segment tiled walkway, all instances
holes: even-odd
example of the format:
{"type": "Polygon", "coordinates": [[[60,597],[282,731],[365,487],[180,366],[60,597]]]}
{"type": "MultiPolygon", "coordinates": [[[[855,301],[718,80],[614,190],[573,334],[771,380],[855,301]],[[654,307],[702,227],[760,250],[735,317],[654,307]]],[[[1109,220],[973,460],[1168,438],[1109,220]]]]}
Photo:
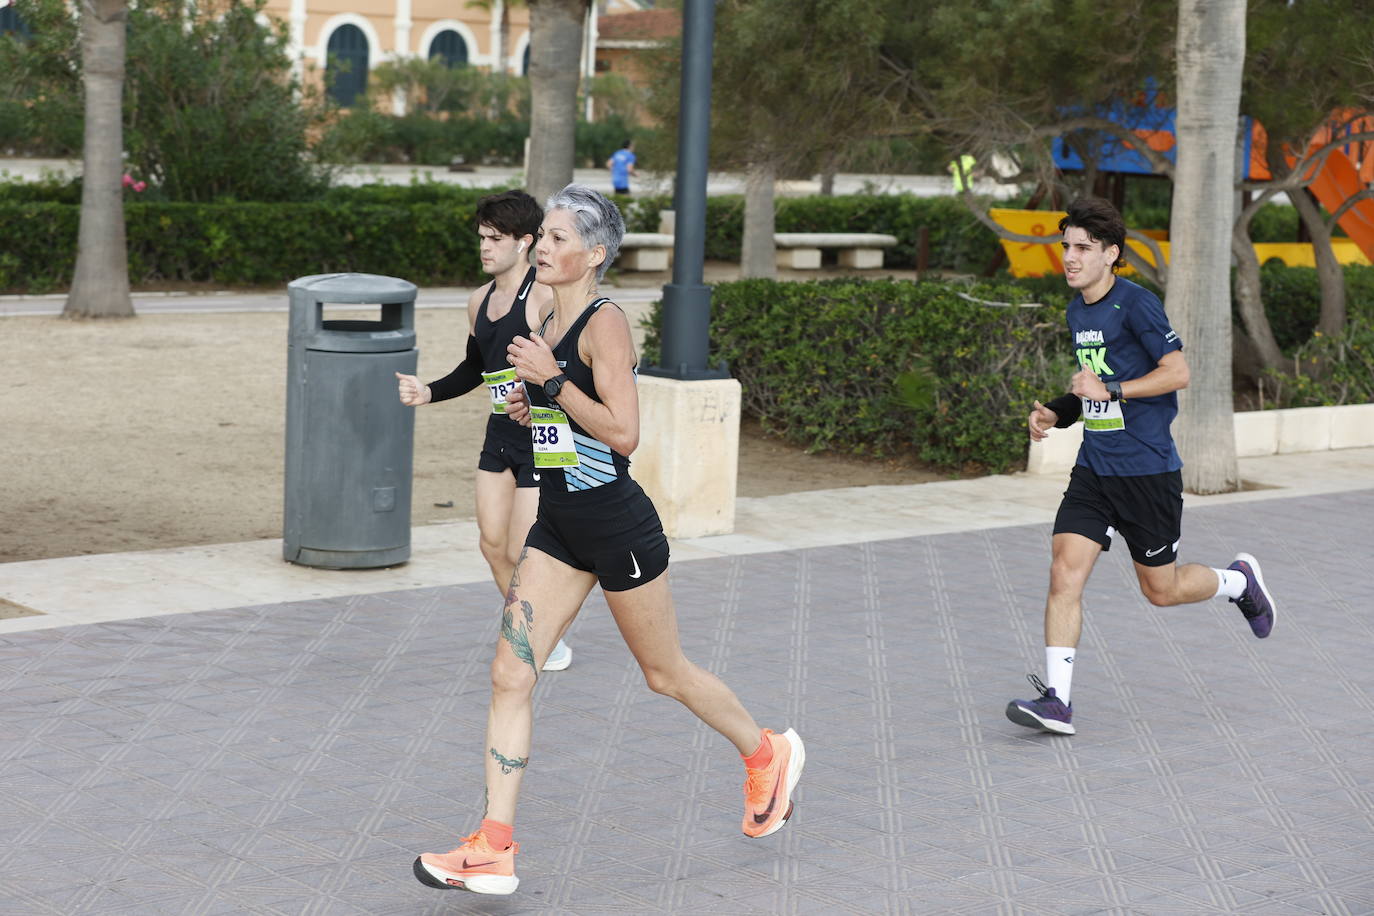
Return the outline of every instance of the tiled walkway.
{"type": "Polygon", "coordinates": [[[764,725],[797,727],[809,754],[792,825],[762,842],[738,833],[740,766],[730,747],[673,702],[649,693],[597,596],[573,628],[574,667],[540,679],[534,752],[519,816],[521,890],[508,899],[433,891],[414,881],[409,866],[418,850],[444,851],[480,814],[480,750],[497,601],[486,583],[62,627],[0,636],[0,912],[29,914],[814,913],[1182,913],[1360,914],[1374,912],[1374,553],[1370,545],[1374,490],[1189,509],[1183,556],[1223,566],[1238,547],[1256,553],[1281,604],[1274,637],[1257,642],[1229,603],[1157,610],[1139,597],[1124,549],[1104,556],[1088,590],[1088,620],[1075,683],[1077,737],[1033,735],[1003,718],[1007,699],[1027,694],[1023,673],[1038,669],[1049,527],[1037,525],[679,562],[671,572],[687,654],[726,678],[764,725]]]}

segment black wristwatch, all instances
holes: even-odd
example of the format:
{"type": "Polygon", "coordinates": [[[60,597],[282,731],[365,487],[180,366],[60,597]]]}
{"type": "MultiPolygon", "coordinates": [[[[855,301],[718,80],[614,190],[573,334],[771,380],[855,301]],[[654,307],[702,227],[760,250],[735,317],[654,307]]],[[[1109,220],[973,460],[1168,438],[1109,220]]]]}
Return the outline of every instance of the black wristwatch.
{"type": "Polygon", "coordinates": [[[560,373],[543,383],[543,390],[546,396],[552,399],[557,398],[564,384],[568,379],[566,373],[560,373]]]}
{"type": "Polygon", "coordinates": [[[1109,381],[1104,383],[1109,396],[1109,400],[1114,402],[1124,400],[1120,381],[1109,381]]]}

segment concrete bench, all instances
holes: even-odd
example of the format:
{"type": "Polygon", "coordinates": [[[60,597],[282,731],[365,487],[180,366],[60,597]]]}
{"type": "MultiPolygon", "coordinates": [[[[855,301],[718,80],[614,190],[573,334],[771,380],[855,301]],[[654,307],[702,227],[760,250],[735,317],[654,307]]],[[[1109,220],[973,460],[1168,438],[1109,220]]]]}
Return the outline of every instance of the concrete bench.
{"type": "Polygon", "coordinates": [[[613,266],[626,271],[665,271],[669,269],[670,255],[674,242],[674,235],[659,233],[626,233],[623,238],[619,255],[613,266]]]}
{"type": "Polygon", "coordinates": [[[870,269],[881,268],[883,260],[882,249],[897,245],[897,237],[884,234],[853,233],[775,233],[774,238],[777,249],[777,262],[779,267],[800,270],[820,269],[821,263],[821,249],[839,249],[840,266],[857,269],[870,269]]]}

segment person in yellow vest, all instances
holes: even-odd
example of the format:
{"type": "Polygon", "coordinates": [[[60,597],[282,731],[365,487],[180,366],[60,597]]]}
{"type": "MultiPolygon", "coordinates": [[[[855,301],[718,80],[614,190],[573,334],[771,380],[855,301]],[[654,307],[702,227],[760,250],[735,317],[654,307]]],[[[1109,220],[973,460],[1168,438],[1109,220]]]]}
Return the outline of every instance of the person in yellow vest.
{"type": "Polygon", "coordinates": [[[951,161],[947,167],[952,176],[954,193],[960,193],[972,189],[975,168],[977,160],[973,155],[964,154],[951,161]]]}

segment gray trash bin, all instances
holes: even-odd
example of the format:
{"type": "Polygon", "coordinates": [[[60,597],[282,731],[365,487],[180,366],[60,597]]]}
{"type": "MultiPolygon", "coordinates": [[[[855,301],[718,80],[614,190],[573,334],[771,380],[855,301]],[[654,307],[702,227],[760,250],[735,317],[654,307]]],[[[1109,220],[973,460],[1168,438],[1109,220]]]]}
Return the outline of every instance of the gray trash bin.
{"type": "Polygon", "coordinates": [[[414,411],[399,402],[394,372],[415,374],[417,362],[414,323],[415,285],[396,278],[365,274],[333,274],[302,277],[289,284],[289,336],[285,457],[284,558],[292,563],[325,568],[371,568],[403,563],[409,559],[414,411]],[[381,320],[324,320],[324,304],[379,305],[381,320]]]}

